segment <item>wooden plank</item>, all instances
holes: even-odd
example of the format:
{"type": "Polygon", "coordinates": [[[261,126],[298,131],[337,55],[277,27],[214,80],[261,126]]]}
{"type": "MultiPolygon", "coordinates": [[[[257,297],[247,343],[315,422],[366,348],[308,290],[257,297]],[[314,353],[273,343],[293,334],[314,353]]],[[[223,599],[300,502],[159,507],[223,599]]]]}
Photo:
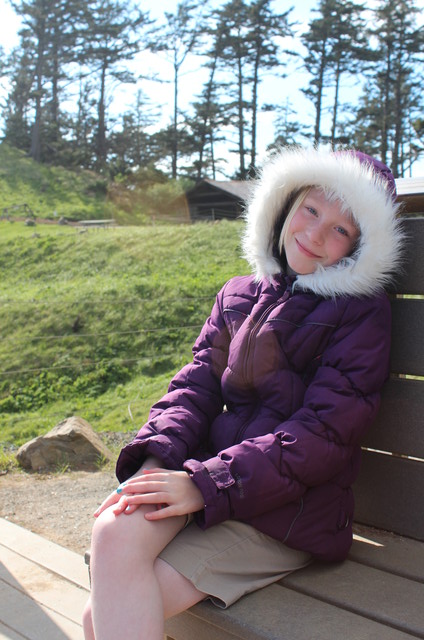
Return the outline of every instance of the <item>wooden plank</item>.
{"type": "Polygon", "coordinates": [[[424,541],[424,463],[404,458],[400,458],[368,451],[364,451],[360,474],[354,486],[354,490],[356,502],[355,520],[360,523],[390,531],[424,541]]]}
{"type": "MultiPolygon", "coordinates": [[[[413,636],[408,633],[357,615],[349,611],[297,592],[280,584],[276,584],[246,596],[226,610],[220,610],[207,602],[197,605],[185,613],[172,619],[167,622],[167,633],[176,640],[233,640],[237,639],[248,640],[327,640],[331,638],[342,638],[346,640],[368,640],[372,639],[397,640],[412,640],[413,636]]],[[[349,588],[361,590],[362,584],[351,584],[349,588]]]]}
{"type": "Polygon", "coordinates": [[[382,403],[377,419],[361,442],[363,446],[370,448],[424,459],[424,381],[398,378],[391,378],[384,387],[382,394],[382,403]]]}
{"type": "Polygon", "coordinates": [[[78,554],[38,535],[3,518],[0,518],[0,543],[5,547],[31,560],[41,566],[62,577],[78,586],[88,590],[89,586],[88,572],[84,562],[84,558],[78,554]]]}
{"type": "MultiPolygon", "coordinates": [[[[407,294],[424,295],[424,217],[414,217],[412,218],[403,218],[402,225],[406,235],[406,239],[403,259],[402,263],[403,267],[401,272],[397,276],[393,291],[403,294],[407,294]]],[[[424,196],[421,196],[421,201],[424,202],[424,196]]]]}
{"type": "Polygon", "coordinates": [[[413,178],[396,178],[396,186],[398,197],[398,201],[402,203],[402,208],[401,213],[407,212],[408,213],[424,213],[424,177],[417,177],[413,178]]]}
{"type": "MultiPolygon", "coordinates": [[[[170,640],[240,640],[242,636],[231,633],[220,625],[212,624],[201,617],[194,616],[191,611],[183,613],[168,620],[165,625],[165,629],[170,640]]],[[[254,640],[258,640],[261,636],[255,635],[254,640]]],[[[246,636],[246,640],[253,640],[252,637],[246,636]]]]}
{"type": "Polygon", "coordinates": [[[57,575],[41,567],[30,560],[0,545],[0,578],[4,584],[24,594],[38,604],[51,610],[81,626],[82,614],[88,595],[87,591],[78,587],[57,575]]]}
{"type": "MultiPolygon", "coordinates": [[[[423,584],[403,578],[350,561],[336,564],[314,564],[303,570],[294,573],[283,579],[282,583],[304,594],[324,600],[331,604],[399,630],[405,631],[420,638],[424,638],[423,584]]],[[[384,634],[376,637],[385,638],[384,634]]]]}
{"type": "MultiPolygon", "coordinates": [[[[27,640],[25,637],[20,634],[16,633],[11,629],[0,622],[0,640],[27,640]]],[[[1,586],[0,589],[1,591],[1,586]]]]}
{"type": "Polygon", "coordinates": [[[0,580],[0,622],[3,628],[10,629],[13,633],[6,632],[6,638],[22,637],[26,640],[83,640],[82,627],[55,611],[45,607],[36,602],[24,592],[14,588],[0,580]]]}
{"type": "Polygon", "coordinates": [[[423,543],[409,538],[398,536],[390,532],[386,532],[354,523],[354,539],[352,547],[349,553],[349,559],[381,570],[419,582],[424,583],[424,547],[423,543]]]}
{"type": "MultiPolygon", "coordinates": [[[[396,186],[396,190],[398,195],[398,199],[402,200],[403,197],[408,196],[412,194],[419,194],[423,199],[424,195],[424,177],[419,176],[417,177],[400,177],[395,179],[396,186]]],[[[423,204],[424,207],[424,201],[423,204]]]]}
{"type": "Polygon", "coordinates": [[[392,301],[392,334],[391,357],[391,372],[398,374],[406,374],[418,376],[424,376],[424,340],[423,336],[424,322],[424,299],[396,299],[392,301]]]}

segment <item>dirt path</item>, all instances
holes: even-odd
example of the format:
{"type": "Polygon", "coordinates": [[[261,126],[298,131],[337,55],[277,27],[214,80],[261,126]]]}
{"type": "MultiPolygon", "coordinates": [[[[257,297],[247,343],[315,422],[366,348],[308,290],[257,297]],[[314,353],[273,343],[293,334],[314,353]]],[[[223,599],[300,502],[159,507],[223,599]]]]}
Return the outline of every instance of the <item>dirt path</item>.
{"type": "Polygon", "coordinates": [[[89,547],[94,510],[118,484],[113,471],[89,472],[69,472],[58,475],[49,475],[14,472],[0,476],[0,516],[26,528],[78,553],[83,554],[89,547]]]}

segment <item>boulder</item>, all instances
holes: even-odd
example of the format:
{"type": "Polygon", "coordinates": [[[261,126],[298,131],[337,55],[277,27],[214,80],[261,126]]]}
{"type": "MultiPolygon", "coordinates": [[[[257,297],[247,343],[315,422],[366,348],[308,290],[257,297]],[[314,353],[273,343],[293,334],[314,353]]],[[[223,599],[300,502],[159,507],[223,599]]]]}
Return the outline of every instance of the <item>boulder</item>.
{"type": "Polygon", "coordinates": [[[102,461],[112,460],[114,456],[110,450],[106,447],[87,421],[77,416],[73,416],[58,423],[51,431],[28,442],[21,446],[16,454],[19,464],[26,469],[36,471],[66,467],[71,469],[88,470],[96,470],[102,461]]]}

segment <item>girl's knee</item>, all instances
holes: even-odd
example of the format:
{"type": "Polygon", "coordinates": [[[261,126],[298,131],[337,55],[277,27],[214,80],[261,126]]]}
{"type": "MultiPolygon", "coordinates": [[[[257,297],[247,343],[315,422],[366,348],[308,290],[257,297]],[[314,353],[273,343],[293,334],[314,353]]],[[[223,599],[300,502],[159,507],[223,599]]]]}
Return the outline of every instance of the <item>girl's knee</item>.
{"type": "Polygon", "coordinates": [[[98,548],[99,545],[104,546],[112,544],[117,533],[116,518],[110,509],[108,509],[100,514],[93,525],[92,534],[92,547],[98,548]]]}
{"type": "Polygon", "coordinates": [[[139,567],[143,565],[150,566],[165,546],[172,540],[182,527],[184,522],[184,517],[172,518],[153,522],[146,519],[144,514],[150,509],[144,506],[129,515],[124,514],[114,515],[112,508],[106,509],[97,519],[93,528],[91,549],[92,553],[92,568],[97,570],[100,562],[111,566],[121,563],[126,565],[131,564],[139,567]]]}
{"type": "Polygon", "coordinates": [[[121,514],[116,516],[111,509],[111,507],[100,514],[93,526],[92,537],[92,553],[95,559],[100,558],[125,557],[129,550],[135,560],[139,560],[149,556],[152,539],[151,523],[146,520],[144,516],[144,512],[141,508],[130,515],[121,514]]]}
{"type": "Polygon", "coordinates": [[[120,544],[131,543],[138,532],[137,522],[141,519],[136,517],[134,513],[130,516],[126,516],[122,514],[117,516],[113,512],[111,507],[100,514],[94,524],[92,532],[92,542],[93,546],[100,545],[104,547],[113,546],[118,542],[120,544]]]}

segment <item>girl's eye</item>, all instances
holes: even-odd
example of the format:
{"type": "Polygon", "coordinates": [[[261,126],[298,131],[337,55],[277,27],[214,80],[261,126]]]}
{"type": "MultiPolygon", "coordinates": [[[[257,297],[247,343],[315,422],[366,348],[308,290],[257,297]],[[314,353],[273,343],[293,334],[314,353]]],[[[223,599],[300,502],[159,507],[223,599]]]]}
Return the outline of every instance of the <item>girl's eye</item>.
{"type": "Polygon", "coordinates": [[[312,215],[317,216],[317,210],[312,207],[307,206],[307,209],[312,215]]]}
{"type": "Polygon", "coordinates": [[[342,227],[338,226],[337,228],[336,226],[336,231],[341,234],[348,237],[349,235],[348,231],[342,227]]]}

